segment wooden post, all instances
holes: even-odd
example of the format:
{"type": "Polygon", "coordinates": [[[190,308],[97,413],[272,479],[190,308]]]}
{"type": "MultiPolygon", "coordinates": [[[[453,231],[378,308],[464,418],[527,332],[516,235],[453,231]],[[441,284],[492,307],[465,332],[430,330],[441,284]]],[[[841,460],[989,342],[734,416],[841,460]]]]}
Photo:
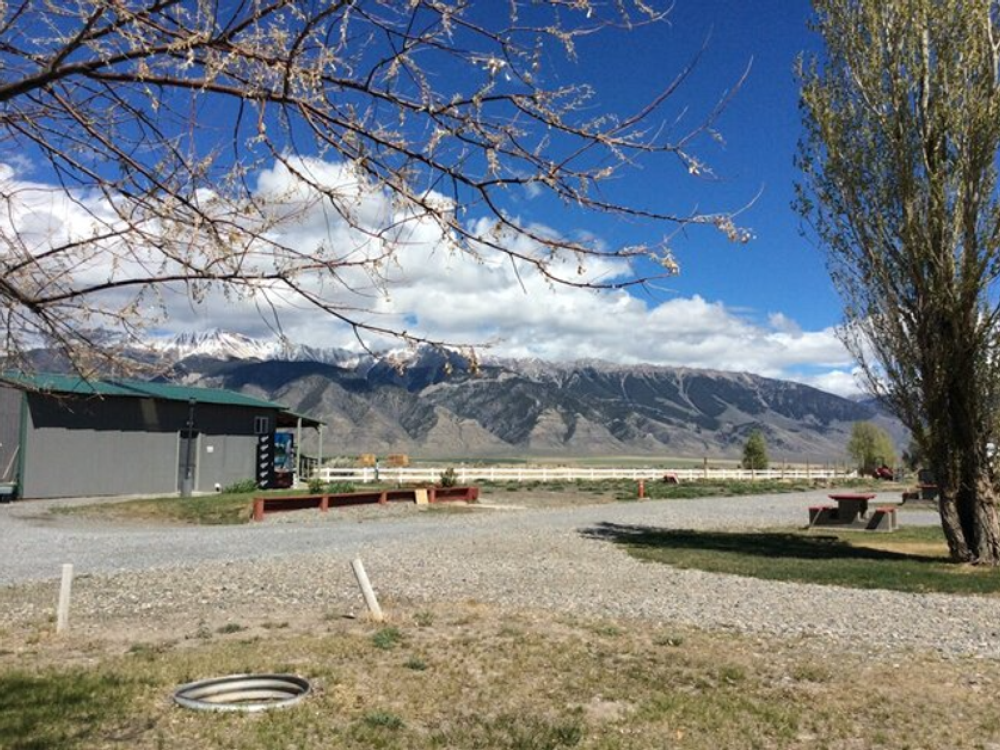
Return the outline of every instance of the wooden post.
{"type": "Polygon", "coordinates": [[[708,480],[708,461],[707,457],[703,457],[703,467],[704,479],[708,480]]]}
{"type": "Polygon", "coordinates": [[[643,499],[646,497],[645,492],[645,484],[643,479],[638,479],[638,499],[643,499]]]}
{"type": "Polygon", "coordinates": [[[351,564],[354,573],[372,618],[375,622],[382,622],[384,617],[360,558],[355,558],[351,564]]]}
{"type": "Polygon", "coordinates": [[[56,633],[63,633],[68,627],[71,596],[71,591],[73,576],[73,564],[62,564],[62,571],[57,610],[57,616],[56,633]]]}

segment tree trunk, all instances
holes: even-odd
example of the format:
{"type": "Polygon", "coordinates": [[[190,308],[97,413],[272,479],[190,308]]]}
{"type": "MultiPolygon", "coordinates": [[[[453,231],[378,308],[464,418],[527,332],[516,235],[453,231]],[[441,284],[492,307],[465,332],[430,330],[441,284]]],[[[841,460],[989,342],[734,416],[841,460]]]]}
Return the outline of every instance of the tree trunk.
{"type": "Polygon", "coordinates": [[[972,562],[973,556],[967,543],[964,531],[960,522],[954,490],[939,481],[939,509],[942,526],[948,546],[951,559],[956,562],[972,562]]]}
{"type": "Polygon", "coordinates": [[[988,439],[986,412],[983,398],[976,388],[976,358],[969,353],[974,351],[972,344],[960,345],[961,339],[946,329],[947,339],[952,345],[948,367],[934,370],[937,387],[932,411],[940,417],[930,428],[933,467],[939,490],[939,506],[942,526],[952,559],[957,562],[996,566],[1000,563],[1000,525],[996,504],[996,486],[986,450],[988,439]]]}
{"type": "Polygon", "coordinates": [[[975,554],[978,564],[997,566],[1000,562],[1000,520],[998,520],[995,485],[987,472],[983,472],[979,479],[973,511],[976,536],[975,541],[975,554]]]}
{"type": "MultiPolygon", "coordinates": [[[[997,512],[997,494],[991,471],[986,463],[977,456],[973,457],[950,455],[951,461],[942,461],[935,468],[939,489],[939,507],[942,526],[948,545],[951,558],[957,562],[995,566],[1000,565],[1000,519],[997,512]]],[[[970,451],[982,450],[970,447],[970,451]]]]}

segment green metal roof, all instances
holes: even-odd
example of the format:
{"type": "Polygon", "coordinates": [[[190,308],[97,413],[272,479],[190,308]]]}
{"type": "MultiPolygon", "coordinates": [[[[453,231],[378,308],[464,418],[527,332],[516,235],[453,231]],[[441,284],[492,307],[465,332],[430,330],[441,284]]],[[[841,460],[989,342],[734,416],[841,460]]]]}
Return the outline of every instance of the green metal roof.
{"type": "Polygon", "coordinates": [[[99,380],[87,380],[78,376],[47,373],[28,374],[7,372],[0,374],[0,381],[24,389],[57,394],[102,397],[125,397],[148,398],[189,403],[212,404],[272,409],[280,412],[285,416],[303,420],[303,424],[314,426],[322,423],[318,420],[292,412],[285,405],[227,390],[203,388],[167,383],[119,379],[99,380]]]}

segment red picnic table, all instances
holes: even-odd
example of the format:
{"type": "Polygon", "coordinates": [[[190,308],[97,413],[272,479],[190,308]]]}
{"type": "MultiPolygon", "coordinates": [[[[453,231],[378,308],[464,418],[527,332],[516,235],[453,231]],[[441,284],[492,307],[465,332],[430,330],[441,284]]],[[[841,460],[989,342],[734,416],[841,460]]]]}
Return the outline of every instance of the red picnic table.
{"type": "Polygon", "coordinates": [[[868,514],[868,502],[877,496],[873,493],[840,493],[838,494],[829,494],[829,498],[837,503],[837,519],[839,523],[851,523],[860,518],[864,518],[868,514]]]}

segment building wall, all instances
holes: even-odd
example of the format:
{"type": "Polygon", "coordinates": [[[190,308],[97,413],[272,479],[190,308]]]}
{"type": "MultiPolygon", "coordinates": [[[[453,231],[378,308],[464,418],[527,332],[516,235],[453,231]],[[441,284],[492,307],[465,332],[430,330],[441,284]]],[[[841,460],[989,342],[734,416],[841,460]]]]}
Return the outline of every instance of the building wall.
{"type": "MultiPolygon", "coordinates": [[[[132,398],[60,398],[39,394],[28,394],[29,416],[25,456],[25,471],[20,494],[26,498],[131,494],[171,494],[179,490],[180,436],[188,421],[188,403],[132,398]]],[[[197,404],[194,410],[194,428],[198,435],[196,446],[195,490],[212,491],[216,483],[223,486],[232,482],[253,477],[256,452],[255,417],[266,417],[272,430],[277,416],[274,410],[217,405],[197,404]]]]}
{"type": "Polygon", "coordinates": [[[0,481],[14,481],[17,475],[18,465],[18,451],[20,443],[22,395],[20,391],[9,387],[0,386],[0,481]]]}

